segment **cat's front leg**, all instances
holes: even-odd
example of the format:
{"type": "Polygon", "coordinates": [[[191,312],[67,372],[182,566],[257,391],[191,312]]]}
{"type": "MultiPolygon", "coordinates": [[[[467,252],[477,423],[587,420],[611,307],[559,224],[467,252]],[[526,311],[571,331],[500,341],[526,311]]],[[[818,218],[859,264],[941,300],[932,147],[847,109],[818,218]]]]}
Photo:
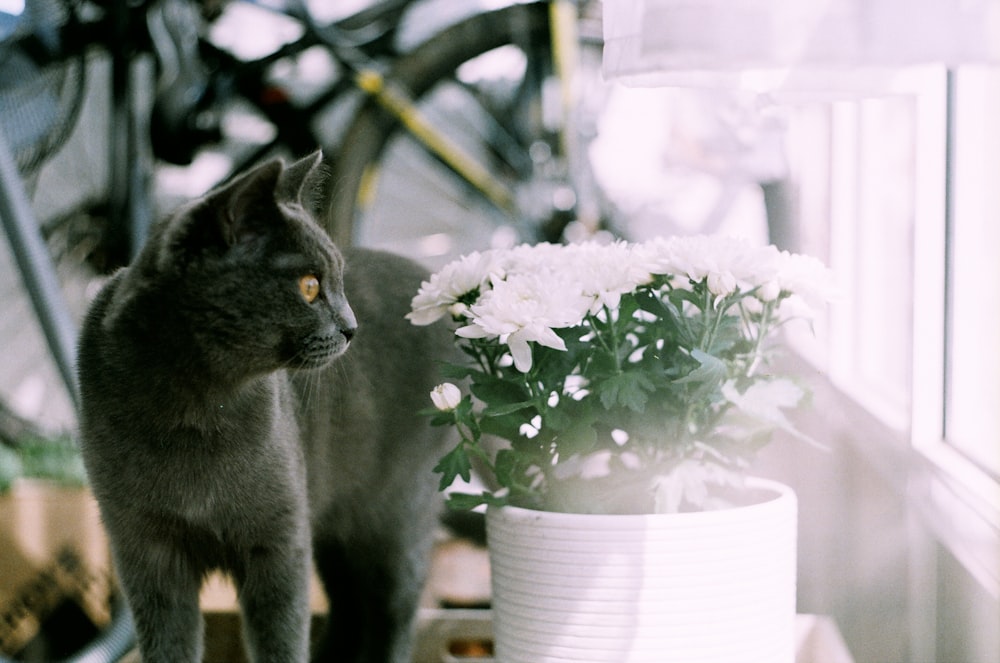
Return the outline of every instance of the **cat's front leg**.
{"type": "Polygon", "coordinates": [[[242,568],[234,573],[243,615],[245,640],[253,663],[304,663],[308,660],[310,616],[309,603],[309,573],[311,556],[306,545],[283,547],[257,548],[249,555],[242,568]]]}
{"type": "Polygon", "coordinates": [[[148,541],[131,545],[117,545],[114,551],[119,580],[133,615],[140,652],[143,663],[201,663],[203,656],[203,623],[199,605],[200,575],[179,552],[169,546],[161,546],[148,541]]]}

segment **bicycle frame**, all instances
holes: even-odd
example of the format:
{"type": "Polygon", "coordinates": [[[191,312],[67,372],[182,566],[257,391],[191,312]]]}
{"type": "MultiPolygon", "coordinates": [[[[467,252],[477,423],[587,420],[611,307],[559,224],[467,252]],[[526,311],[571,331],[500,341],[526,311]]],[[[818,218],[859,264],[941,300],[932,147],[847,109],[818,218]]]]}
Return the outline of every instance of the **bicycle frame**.
{"type": "MultiPolygon", "coordinates": [[[[410,93],[386,75],[381,56],[400,57],[398,53],[388,52],[385,42],[378,39],[362,41],[356,32],[347,32],[340,23],[324,26],[317,26],[301,0],[278,2],[251,0],[253,4],[295,19],[304,27],[300,38],[257,60],[242,61],[210,44],[204,44],[209,56],[220,63],[218,76],[231,78],[242,97],[250,101],[278,129],[275,139],[253,151],[236,165],[234,173],[260,159],[280,144],[288,145],[296,155],[315,149],[313,136],[305,129],[315,114],[350,90],[358,90],[372,99],[403,127],[422,149],[439,160],[461,180],[504,214],[515,215],[517,210],[517,193],[492,175],[488,167],[448,135],[447,129],[438,127],[423,114],[410,93]],[[279,60],[302,53],[313,46],[322,46],[346,73],[304,107],[293,107],[282,94],[260,88],[264,71],[279,60]]],[[[560,83],[560,106],[559,147],[570,164],[581,157],[573,111],[576,100],[579,47],[577,23],[579,6],[576,0],[549,0],[550,38],[554,72],[560,83]]],[[[400,18],[413,0],[397,0],[384,5],[376,5],[368,10],[372,21],[400,18]]],[[[349,245],[353,239],[350,228],[330,228],[336,242],[349,245]]]]}
{"type": "MultiPolygon", "coordinates": [[[[350,89],[356,89],[373,98],[401,123],[426,150],[440,159],[499,208],[509,212],[514,210],[514,193],[494,180],[487,169],[446,134],[435,127],[420,111],[407,91],[386,78],[376,57],[383,53],[381,42],[372,49],[373,41],[360,43],[337,25],[317,26],[301,2],[284,2],[273,8],[272,3],[256,0],[253,4],[280,12],[301,22],[306,31],[301,38],[258,60],[244,63],[224,52],[209,46],[216,57],[224,60],[237,81],[261,82],[261,72],[278,60],[298,54],[315,45],[322,45],[347,73],[308,105],[298,110],[289,109],[283,104],[271,102],[259,89],[250,89],[243,85],[241,91],[278,129],[279,135],[241,161],[237,170],[259,159],[280,143],[308,151],[311,135],[289,135],[289,131],[300,133],[306,119],[350,89]]],[[[397,18],[411,4],[412,0],[387,4],[382,11],[371,19],[384,19],[389,13],[397,18]]]]}
{"type": "MultiPolygon", "coordinates": [[[[513,214],[516,210],[516,193],[491,175],[489,169],[445,133],[439,130],[420,111],[411,95],[400,86],[385,78],[372,63],[350,53],[343,63],[350,66],[357,86],[373,98],[401,124],[426,151],[439,159],[459,177],[504,213],[513,214]]],[[[579,53],[577,22],[577,4],[575,0],[549,0],[550,35],[554,69],[560,84],[560,142],[563,152],[570,161],[579,156],[572,110],[576,101],[576,76],[579,53]]],[[[346,229],[336,229],[338,233],[335,239],[351,241],[346,229]]],[[[331,51],[337,52],[338,46],[325,40],[331,51]]]]}
{"type": "Polygon", "coordinates": [[[0,131],[0,218],[48,345],[63,382],[75,405],[79,405],[79,397],[75,376],[75,348],[77,333],[76,325],[70,317],[57,278],[54,264],[43,239],[5,136],[0,131]]]}

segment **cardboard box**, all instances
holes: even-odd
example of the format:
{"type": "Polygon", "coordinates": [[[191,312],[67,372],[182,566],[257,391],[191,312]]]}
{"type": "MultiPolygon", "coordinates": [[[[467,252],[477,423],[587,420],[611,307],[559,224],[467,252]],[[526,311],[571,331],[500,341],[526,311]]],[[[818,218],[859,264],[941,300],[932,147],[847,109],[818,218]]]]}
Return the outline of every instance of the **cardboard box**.
{"type": "MultiPolygon", "coordinates": [[[[95,500],[86,488],[64,488],[45,481],[18,480],[9,491],[0,495],[0,654],[16,655],[45,632],[45,623],[59,615],[83,615],[91,627],[79,636],[84,641],[109,622],[112,581],[110,554],[95,500]]],[[[59,636],[66,647],[73,649],[72,634],[63,632],[59,636]]]]}

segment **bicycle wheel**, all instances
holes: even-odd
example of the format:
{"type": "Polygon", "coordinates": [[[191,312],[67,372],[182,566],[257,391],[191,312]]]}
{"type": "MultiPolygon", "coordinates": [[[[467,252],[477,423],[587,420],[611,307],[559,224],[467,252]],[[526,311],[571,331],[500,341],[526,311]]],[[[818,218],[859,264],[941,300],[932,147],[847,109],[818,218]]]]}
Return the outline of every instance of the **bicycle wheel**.
{"type": "Polygon", "coordinates": [[[434,266],[459,253],[522,241],[560,240],[570,223],[581,216],[581,188],[587,183],[566,153],[558,85],[553,66],[548,3],[516,5],[474,16],[441,32],[399,60],[384,80],[403,89],[415,103],[415,111],[457,148],[483,166],[493,187],[506,194],[506,200],[493,195],[440,158],[373,97],[364,103],[346,130],[339,153],[333,156],[332,192],[328,204],[327,226],[336,241],[377,247],[408,254],[434,266]]]}

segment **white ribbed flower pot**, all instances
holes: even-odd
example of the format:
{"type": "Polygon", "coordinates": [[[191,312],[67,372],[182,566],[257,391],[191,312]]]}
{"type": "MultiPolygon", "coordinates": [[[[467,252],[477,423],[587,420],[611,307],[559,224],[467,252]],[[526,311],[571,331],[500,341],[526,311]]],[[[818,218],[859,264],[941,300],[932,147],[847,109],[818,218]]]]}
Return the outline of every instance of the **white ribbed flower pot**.
{"type": "Polygon", "coordinates": [[[756,478],[748,482],[761,498],[749,506],[697,513],[613,516],[552,513],[509,507],[489,509],[487,520],[492,577],[495,645],[498,663],[550,663],[576,661],[682,663],[792,663],[794,659],[797,505],[794,493],[784,485],[756,478]]]}

